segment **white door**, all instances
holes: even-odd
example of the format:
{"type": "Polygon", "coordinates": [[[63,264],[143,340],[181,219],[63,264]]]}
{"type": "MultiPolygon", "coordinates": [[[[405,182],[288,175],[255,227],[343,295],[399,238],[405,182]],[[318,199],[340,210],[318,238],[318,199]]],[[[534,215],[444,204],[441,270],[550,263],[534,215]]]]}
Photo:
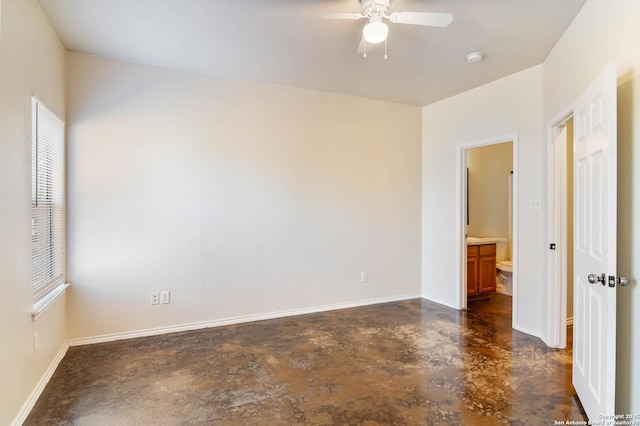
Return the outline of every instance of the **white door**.
{"type": "Polygon", "coordinates": [[[616,283],[609,283],[609,276],[616,277],[617,146],[616,67],[611,63],[574,104],[574,273],[574,328],[573,351],[573,384],[580,400],[590,420],[595,421],[602,415],[613,415],[615,407],[616,320],[616,283]]]}

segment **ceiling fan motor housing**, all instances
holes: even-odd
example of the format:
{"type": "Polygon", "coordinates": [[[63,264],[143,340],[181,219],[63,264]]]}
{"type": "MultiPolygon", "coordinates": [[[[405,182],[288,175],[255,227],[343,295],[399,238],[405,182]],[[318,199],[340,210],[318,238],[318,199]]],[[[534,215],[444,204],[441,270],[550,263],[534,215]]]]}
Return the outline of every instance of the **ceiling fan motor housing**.
{"type": "Polygon", "coordinates": [[[390,3],[390,0],[360,0],[362,13],[369,18],[381,18],[387,16],[390,3]]]}

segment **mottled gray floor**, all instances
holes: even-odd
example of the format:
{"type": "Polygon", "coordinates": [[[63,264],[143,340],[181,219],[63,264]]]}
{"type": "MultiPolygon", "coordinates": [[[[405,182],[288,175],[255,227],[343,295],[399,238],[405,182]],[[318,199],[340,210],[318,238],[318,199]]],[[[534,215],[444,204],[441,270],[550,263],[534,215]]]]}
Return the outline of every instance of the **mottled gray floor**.
{"type": "Polygon", "coordinates": [[[428,425],[553,424],[554,420],[585,419],[575,399],[571,381],[571,352],[547,348],[539,339],[511,330],[510,297],[496,295],[493,299],[471,303],[469,312],[458,312],[421,299],[195,331],[70,348],[27,420],[26,425],[281,425],[294,424],[331,425],[428,425]]]}

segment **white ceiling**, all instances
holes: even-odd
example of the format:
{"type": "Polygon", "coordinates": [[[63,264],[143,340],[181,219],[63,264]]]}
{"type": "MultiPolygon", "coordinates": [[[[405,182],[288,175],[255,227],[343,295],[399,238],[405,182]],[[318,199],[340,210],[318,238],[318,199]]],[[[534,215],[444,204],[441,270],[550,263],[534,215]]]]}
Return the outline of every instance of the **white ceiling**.
{"type": "Polygon", "coordinates": [[[99,55],[126,61],[204,73],[222,77],[255,80],[415,105],[425,105],[541,63],[582,6],[586,0],[392,0],[391,11],[452,12],[455,20],[448,28],[435,28],[391,23],[388,41],[389,57],[385,61],[381,47],[377,47],[365,58],[356,53],[365,21],[332,21],[303,19],[297,15],[302,11],[359,12],[359,0],[39,0],[43,8],[68,50],[99,55]],[[484,51],[486,59],[483,63],[467,64],[465,56],[471,51],[484,51]]]}

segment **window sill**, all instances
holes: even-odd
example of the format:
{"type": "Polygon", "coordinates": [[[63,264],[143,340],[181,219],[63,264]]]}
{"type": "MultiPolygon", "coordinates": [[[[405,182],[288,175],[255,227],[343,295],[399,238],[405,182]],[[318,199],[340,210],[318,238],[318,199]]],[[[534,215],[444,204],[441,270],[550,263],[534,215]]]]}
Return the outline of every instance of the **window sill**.
{"type": "Polygon", "coordinates": [[[66,290],[70,285],[68,282],[59,286],[54,290],[38,302],[34,304],[33,309],[31,314],[33,321],[36,321],[44,311],[56,301],[60,296],[64,294],[66,290]]]}

